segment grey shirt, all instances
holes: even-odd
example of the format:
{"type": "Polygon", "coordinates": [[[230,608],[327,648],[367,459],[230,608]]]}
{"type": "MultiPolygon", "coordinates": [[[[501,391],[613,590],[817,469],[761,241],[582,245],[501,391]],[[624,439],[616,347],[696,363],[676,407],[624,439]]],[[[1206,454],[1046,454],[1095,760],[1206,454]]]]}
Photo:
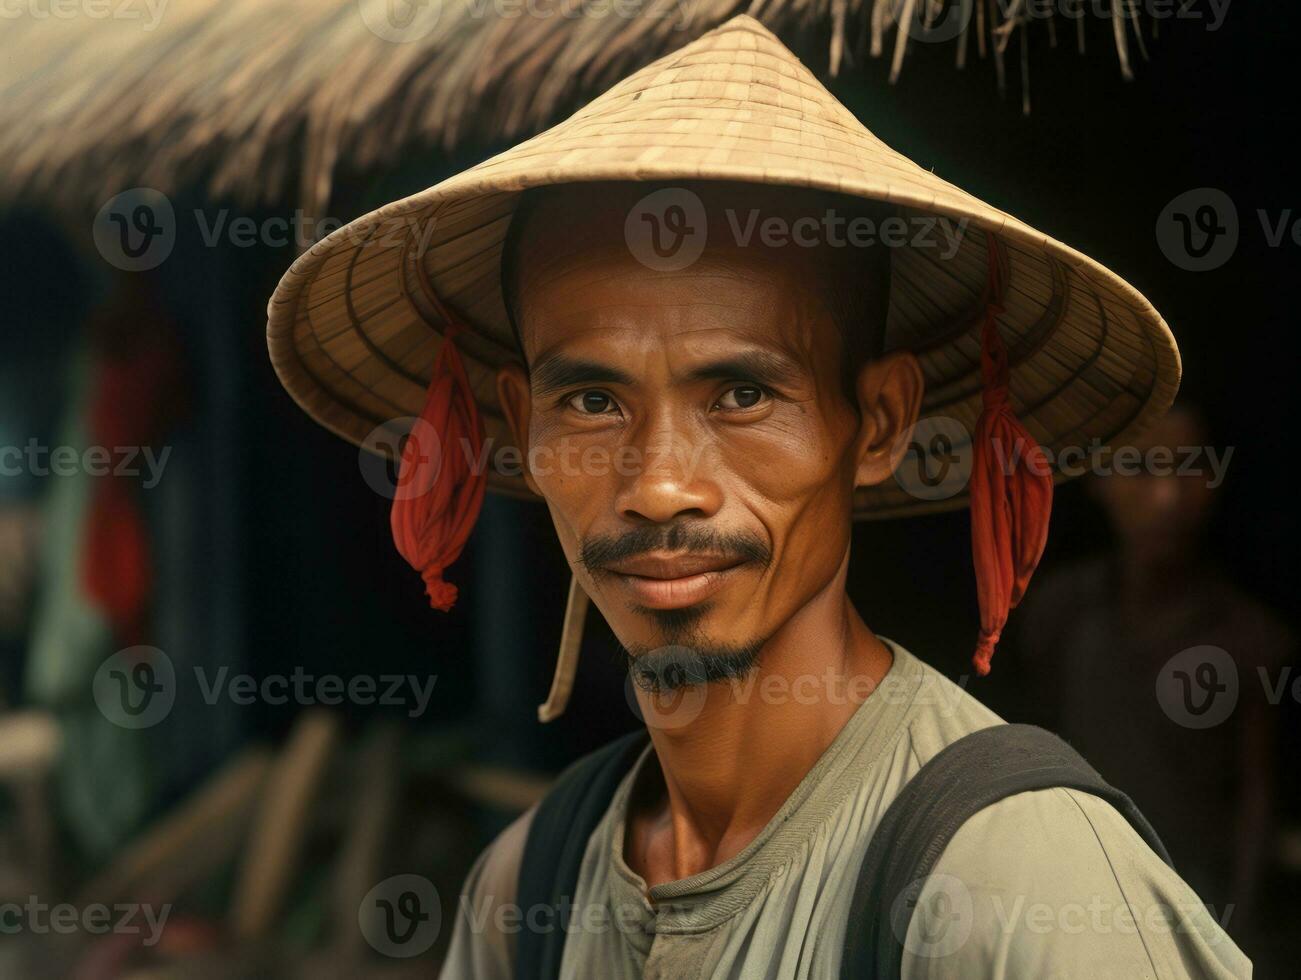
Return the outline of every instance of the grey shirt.
{"type": "MultiPolygon", "coordinates": [[[[827,980],[838,976],[843,938],[859,867],[876,824],[903,785],[941,748],[970,732],[1003,722],[972,697],[889,640],[895,662],[878,688],[864,701],[763,831],[736,856],[705,872],[649,889],[623,859],[629,790],[644,766],[659,764],[649,745],[620,785],[585,850],[561,967],[565,980],[827,980]]],[[[920,894],[904,943],[903,980],[999,978],[1249,978],[1252,965],[1182,880],[1151,851],[1117,810],[1090,794],[1059,788],[1019,794],[987,808],[959,829],[920,894]]],[[[515,937],[529,911],[513,906],[521,852],[532,815],[530,810],[504,831],[475,862],[458,905],[453,937],[443,979],[505,980],[511,976],[515,937]]]]}

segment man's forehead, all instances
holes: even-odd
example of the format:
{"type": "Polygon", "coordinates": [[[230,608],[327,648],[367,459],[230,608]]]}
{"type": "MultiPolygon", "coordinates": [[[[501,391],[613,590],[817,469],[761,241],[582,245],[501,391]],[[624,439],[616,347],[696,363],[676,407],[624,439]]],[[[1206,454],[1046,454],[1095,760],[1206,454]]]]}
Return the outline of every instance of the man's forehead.
{"type": "MultiPolygon", "coordinates": [[[[782,250],[734,243],[723,236],[712,236],[700,255],[682,269],[651,266],[629,248],[623,232],[630,192],[623,189],[598,194],[590,201],[579,201],[573,188],[551,193],[530,211],[521,233],[517,257],[517,322],[528,358],[561,343],[589,343],[595,337],[636,344],[650,331],[662,340],[681,339],[693,344],[699,336],[720,344],[727,335],[737,342],[765,345],[795,355],[808,355],[822,333],[833,332],[826,296],[826,277],[820,273],[819,256],[811,249],[782,250]]],[[[715,211],[730,197],[714,199],[715,211]]]]}
{"type": "Polygon", "coordinates": [[[796,289],[789,271],[729,263],[725,257],[707,256],[690,268],[667,273],[650,270],[615,251],[600,262],[595,261],[569,267],[554,265],[549,275],[536,277],[522,287],[520,331],[529,361],[557,351],[626,356],[662,351],[683,359],[714,357],[731,349],[756,348],[799,361],[810,361],[819,339],[832,344],[836,338],[829,317],[818,317],[807,296],[796,289]]]}

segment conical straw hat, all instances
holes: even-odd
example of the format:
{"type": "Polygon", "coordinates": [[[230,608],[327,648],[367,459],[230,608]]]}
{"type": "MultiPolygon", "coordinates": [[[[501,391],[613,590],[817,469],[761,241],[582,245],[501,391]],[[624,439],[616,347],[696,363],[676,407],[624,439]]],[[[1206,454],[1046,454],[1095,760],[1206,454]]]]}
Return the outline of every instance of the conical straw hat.
{"type": "MultiPolygon", "coordinates": [[[[927,381],[922,416],[955,421],[946,431],[973,432],[981,406],[979,313],[988,272],[986,234],[991,233],[1008,283],[998,323],[1010,357],[1012,408],[1054,461],[1063,448],[1118,443],[1161,416],[1174,399],[1181,369],[1174,339],[1160,315],[1133,287],[1098,263],[926,171],[875,138],[762,24],[741,15],[625,79],[563,123],[444,182],[359,218],[315,245],[287,271],[270,301],[268,333],[272,362],[289,393],[321,424],[359,445],[390,452],[405,424],[419,415],[444,326],[440,301],[470,328],[457,338],[492,447],[512,443],[496,399],[494,369],[519,356],[500,288],[501,245],[521,190],[570,182],[722,180],[818,188],[893,204],[910,217],[937,216],[969,224],[955,255],[942,259],[934,247],[894,249],[887,345],[915,350],[927,381]]],[[[965,492],[928,499],[895,480],[858,491],[858,517],[892,516],[961,506],[965,492]]],[[[527,493],[518,474],[492,470],[487,477],[493,490],[527,493]]]]}

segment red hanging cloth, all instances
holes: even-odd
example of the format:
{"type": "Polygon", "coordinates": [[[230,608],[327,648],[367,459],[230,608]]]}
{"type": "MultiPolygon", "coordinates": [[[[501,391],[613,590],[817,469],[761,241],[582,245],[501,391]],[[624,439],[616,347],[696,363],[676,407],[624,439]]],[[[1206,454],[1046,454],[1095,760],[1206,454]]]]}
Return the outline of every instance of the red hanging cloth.
{"type": "Polygon", "coordinates": [[[433,369],[423,410],[403,447],[395,498],[390,513],[392,534],[398,551],[423,577],[432,608],[449,612],[458,596],[457,587],[443,579],[444,570],[459,557],[478,517],[486,488],[486,473],[478,465],[482,457],[483,431],[477,404],[453,338],[462,328],[450,319],[433,369]]]}
{"type": "Polygon", "coordinates": [[[1017,418],[1009,403],[1009,357],[998,330],[997,317],[1002,312],[1005,284],[993,236],[987,234],[988,277],[981,328],[982,411],[973,437],[973,467],[969,487],[973,555],[981,622],[973,663],[979,675],[989,674],[991,659],[1011,609],[1020,602],[1046,545],[1053,495],[1052,474],[1043,450],[1017,418]]]}
{"type": "Polygon", "coordinates": [[[163,433],[166,421],[176,413],[179,363],[170,335],[160,330],[136,341],[126,350],[104,351],[95,360],[87,429],[91,445],[108,454],[110,473],[95,475],[86,519],[84,547],[80,562],[81,582],[90,601],[105,613],[118,643],[127,646],[142,642],[153,583],[148,530],[137,499],[138,489],[130,475],[116,473],[125,452],[137,453],[163,433]]]}

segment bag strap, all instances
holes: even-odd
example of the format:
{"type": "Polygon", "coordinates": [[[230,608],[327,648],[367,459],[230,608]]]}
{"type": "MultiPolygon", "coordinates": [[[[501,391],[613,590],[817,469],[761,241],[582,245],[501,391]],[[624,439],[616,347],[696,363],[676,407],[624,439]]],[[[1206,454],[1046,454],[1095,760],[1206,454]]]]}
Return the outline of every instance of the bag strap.
{"type": "Polygon", "coordinates": [[[649,741],[648,732],[644,729],[627,734],[572,763],[560,776],[536,809],[524,847],[519,874],[517,898],[519,908],[525,913],[524,926],[517,935],[515,980],[554,980],[558,978],[578,877],[588,840],[608,808],[616,788],[649,741]]]}
{"type": "Polygon", "coordinates": [[[1056,787],[1080,790],[1102,798],[1118,810],[1166,865],[1173,865],[1157,834],[1128,796],[1105,781],[1067,742],[1040,727],[1018,724],[1001,724],[971,733],[945,747],[918,771],[889,806],[873,836],[864,859],[850,909],[840,977],[856,980],[900,980],[905,939],[918,895],[950,840],[967,820],[985,807],[1018,793],[1056,787]]]}

